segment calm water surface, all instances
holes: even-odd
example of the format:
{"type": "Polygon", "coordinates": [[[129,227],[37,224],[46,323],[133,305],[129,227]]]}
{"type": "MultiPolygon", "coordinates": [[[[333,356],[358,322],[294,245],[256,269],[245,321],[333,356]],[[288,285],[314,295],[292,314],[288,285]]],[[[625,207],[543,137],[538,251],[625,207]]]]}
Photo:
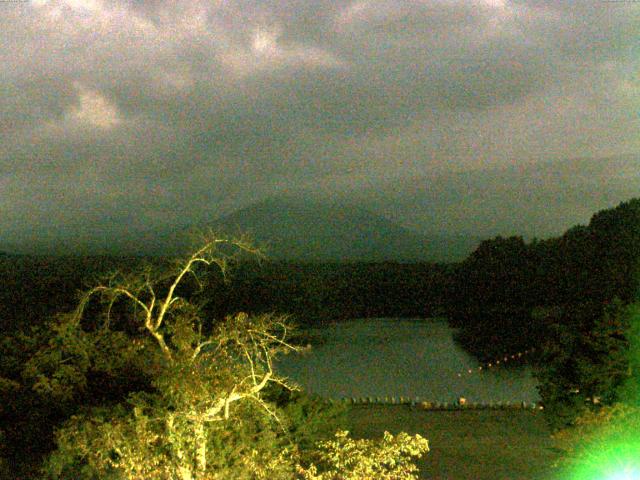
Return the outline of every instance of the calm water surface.
{"type": "Polygon", "coordinates": [[[477,371],[479,363],[452,340],[454,331],[442,320],[385,319],[359,319],[304,330],[310,335],[312,348],[304,353],[284,356],[279,359],[276,368],[280,374],[287,376],[302,386],[307,392],[329,398],[380,396],[422,397],[434,401],[453,401],[461,396],[476,402],[503,401],[539,401],[536,384],[530,367],[499,368],[477,371]],[[472,374],[465,373],[471,368],[475,370],[472,374]]]}

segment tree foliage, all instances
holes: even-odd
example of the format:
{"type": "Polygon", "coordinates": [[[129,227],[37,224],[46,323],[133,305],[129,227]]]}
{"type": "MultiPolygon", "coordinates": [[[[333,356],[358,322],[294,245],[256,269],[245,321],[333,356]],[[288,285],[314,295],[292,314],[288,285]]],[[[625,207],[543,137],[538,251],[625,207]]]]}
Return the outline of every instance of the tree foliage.
{"type": "Polygon", "coordinates": [[[626,307],[637,299],[640,292],[640,198],[594,214],[589,225],[573,227],[560,237],[526,243],[521,237],[497,238],[482,242],[473,254],[457,267],[447,314],[453,324],[461,329],[457,339],[483,361],[533,347],[543,354],[537,360],[540,392],[548,421],[556,428],[572,423],[586,409],[593,409],[600,404],[611,405],[616,399],[618,388],[626,377],[628,340],[626,307]]]}
{"type": "Polygon", "coordinates": [[[317,461],[321,468],[320,472],[317,466],[313,464],[306,469],[298,465],[298,471],[302,476],[302,480],[357,480],[368,479],[391,480],[413,480],[418,470],[412,459],[419,458],[425,453],[429,451],[428,441],[419,435],[411,436],[405,433],[401,433],[395,436],[386,431],[381,442],[376,442],[364,439],[356,440],[349,438],[347,431],[338,431],[335,435],[335,439],[321,442],[317,454],[317,461]]]}
{"type": "Polygon", "coordinates": [[[561,472],[562,478],[569,478],[577,480],[593,480],[605,478],[636,478],[640,471],[640,440],[638,433],[640,426],[640,407],[619,402],[610,406],[606,406],[597,410],[587,410],[574,421],[573,425],[557,432],[554,436],[556,443],[562,454],[555,467],[561,472]]]}
{"type": "Polygon", "coordinates": [[[580,415],[604,405],[612,405],[618,398],[618,391],[628,378],[628,351],[629,343],[627,337],[629,326],[630,310],[618,300],[605,307],[591,303],[585,303],[560,312],[560,317],[549,327],[551,332],[542,348],[543,352],[537,374],[540,384],[538,388],[549,422],[553,428],[561,428],[571,424],[580,415]]]}
{"type": "MultiPolygon", "coordinates": [[[[47,479],[178,479],[182,480],[221,479],[290,479],[313,473],[350,471],[351,464],[330,463],[315,466],[312,453],[316,442],[323,438],[317,419],[331,425],[332,415],[313,403],[291,395],[297,388],[273,369],[274,356],[298,350],[290,341],[292,328],[288,317],[265,314],[251,317],[241,312],[215,322],[204,317],[202,305],[196,304],[189,292],[204,288],[202,277],[213,269],[224,275],[230,263],[229,247],[245,252],[257,253],[247,242],[209,237],[193,254],[160,275],[149,268],[129,275],[113,274],[83,294],[74,312],[59,316],[49,325],[50,333],[47,343],[31,356],[24,369],[24,376],[38,394],[79,407],[56,432],[56,448],[42,469],[47,479]]],[[[414,470],[407,458],[425,453],[426,441],[405,435],[376,442],[351,442],[340,436],[340,449],[347,449],[372,465],[383,464],[409,478],[414,470]]]]}
{"type": "Polygon", "coordinates": [[[552,242],[547,250],[555,253],[546,265],[547,291],[555,313],[547,318],[543,354],[538,375],[541,382],[540,390],[549,422],[556,427],[570,425],[586,411],[597,411],[602,405],[609,406],[620,400],[620,388],[628,378],[630,365],[629,345],[633,337],[630,322],[634,315],[633,304],[640,293],[640,199],[635,199],[611,209],[601,211],[593,216],[589,226],[572,228],[561,238],[552,242]]]}

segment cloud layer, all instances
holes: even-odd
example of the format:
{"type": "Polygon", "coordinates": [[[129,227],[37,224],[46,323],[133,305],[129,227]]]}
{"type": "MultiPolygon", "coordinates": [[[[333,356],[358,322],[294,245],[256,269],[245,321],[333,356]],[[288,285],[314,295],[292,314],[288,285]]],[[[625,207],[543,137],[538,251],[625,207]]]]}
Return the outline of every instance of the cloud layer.
{"type": "Polygon", "coordinates": [[[369,0],[338,2],[325,0],[173,1],[38,0],[0,3],[0,213],[7,242],[24,242],[80,235],[97,236],[193,222],[220,214],[274,192],[306,188],[331,191],[333,184],[357,188],[389,179],[535,162],[568,157],[594,157],[640,151],[639,120],[640,6],[637,2],[500,0],[369,0]]]}

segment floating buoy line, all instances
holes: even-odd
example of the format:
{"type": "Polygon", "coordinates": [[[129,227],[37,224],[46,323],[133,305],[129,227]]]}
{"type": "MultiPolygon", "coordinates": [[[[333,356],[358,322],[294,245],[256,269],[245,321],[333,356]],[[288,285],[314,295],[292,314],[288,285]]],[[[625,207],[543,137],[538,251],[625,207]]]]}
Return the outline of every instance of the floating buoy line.
{"type": "Polygon", "coordinates": [[[485,363],[473,368],[466,368],[462,371],[457,373],[457,377],[461,377],[464,375],[468,375],[480,372],[484,370],[495,368],[514,360],[518,360],[536,351],[535,347],[532,348],[519,352],[509,355],[505,355],[501,357],[490,362],[485,363]]]}
{"type": "MultiPolygon", "coordinates": [[[[329,398],[324,400],[330,404],[339,403],[358,405],[374,404],[383,405],[408,405],[425,410],[458,410],[481,409],[520,409],[537,411],[544,409],[540,403],[525,401],[497,401],[481,402],[469,401],[464,397],[460,397],[451,402],[432,401],[421,397],[396,396],[370,397],[355,397],[329,398]]],[[[526,350],[503,356],[494,360],[472,368],[466,368],[456,375],[460,377],[496,368],[507,363],[521,359],[535,352],[537,348],[533,347],[526,350]]]]}
{"type": "Polygon", "coordinates": [[[531,410],[536,411],[543,409],[542,405],[536,402],[520,401],[474,402],[470,402],[462,397],[455,401],[451,402],[446,402],[430,401],[420,397],[387,396],[385,397],[344,397],[336,399],[330,398],[323,400],[330,404],[365,405],[406,405],[424,410],[463,410],[486,409],[498,410],[511,409],[531,410]]]}

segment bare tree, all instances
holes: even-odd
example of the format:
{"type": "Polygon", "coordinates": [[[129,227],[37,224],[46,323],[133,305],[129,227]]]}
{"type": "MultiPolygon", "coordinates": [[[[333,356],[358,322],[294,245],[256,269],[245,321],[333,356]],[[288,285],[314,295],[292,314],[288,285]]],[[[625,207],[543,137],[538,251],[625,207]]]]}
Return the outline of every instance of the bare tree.
{"type": "MultiPolygon", "coordinates": [[[[156,390],[153,401],[143,396],[132,396],[133,417],[110,424],[112,428],[102,425],[91,438],[78,433],[87,429],[77,422],[59,434],[59,441],[70,441],[96,469],[105,471],[114,468],[125,473],[126,478],[142,478],[149,475],[186,480],[205,478],[208,471],[208,435],[215,424],[230,420],[233,406],[240,402],[253,402],[275,421],[279,421],[275,410],[262,398],[261,393],[269,384],[276,383],[291,389],[297,388],[273,370],[273,358],[277,353],[298,350],[289,341],[290,325],[286,317],[265,315],[252,318],[241,312],[211,326],[211,319],[202,318],[200,308],[188,299],[178,294],[180,285],[189,277],[200,285],[202,269],[215,268],[225,275],[231,258],[220,247],[256,255],[260,253],[246,241],[225,239],[209,235],[198,249],[177,264],[168,275],[154,275],[149,267],[134,276],[112,275],[83,295],[76,310],[62,319],[58,330],[86,347],[81,357],[86,358],[84,372],[89,370],[99,337],[111,327],[113,306],[124,301],[134,307],[132,316],[142,335],[130,339],[127,351],[116,352],[112,360],[117,363],[120,355],[138,355],[154,366],[153,384],[156,390]],[[98,329],[85,331],[82,325],[88,306],[97,297],[104,306],[103,322],[98,329]],[[156,439],[149,445],[148,438],[156,439]]],[[[39,374],[40,383],[49,385],[64,377],[64,370],[78,355],[56,355],[57,365],[50,375],[39,374]]],[[[54,342],[45,356],[54,354],[51,350],[65,342],[54,342]]]]}
{"type": "Polygon", "coordinates": [[[189,256],[181,260],[166,274],[160,275],[147,268],[131,275],[114,274],[83,294],[74,312],[60,316],[52,325],[50,343],[31,359],[24,372],[34,379],[34,387],[44,393],[73,399],[73,391],[86,385],[86,378],[94,371],[108,371],[124,377],[133,369],[141,369],[151,380],[152,388],[132,392],[123,402],[95,407],[86,413],[72,416],[56,434],[57,449],[51,454],[43,470],[47,478],[81,480],[94,478],[140,480],[152,478],[162,480],[220,480],[230,478],[241,480],[290,480],[294,478],[317,480],[380,478],[415,480],[416,468],[411,459],[428,451],[428,442],[418,435],[411,437],[405,434],[394,437],[386,433],[382,441],[352,441],[346,432],[338,432],[334,441],[319,443],[317,455],[321,468],[304,460],[296,443],[281,440],[278,448],[255,439],[261,428],[253,429],[252,422],[269,425],[266,439],[274,439],[275,430],[287,431],[286,422],[281,422],[276,406],[265,397],[265,389],[275,383],[290,389],[297,388],[274,371],[273,360],[278,353],[298,350],[289,342],[291,326],[286,317],[270,315],[251,317],[241,312],[214,323],[203,317],[202,310],[188,295],[180,294],[180,286],[190,277],[203,289],[202,270],[214,268],[224,275],[231,259],[220,246],[252,254],[258,253],[248,242],[218,238],[211,235],[189,256]],[[134,307],[124,311],[124,320],[138,328],[131,334],[116,326],[123,321],[123,306],[134,307]],[[248,425],[249,437],[234,437],[234,428],[243,424],[248,425]],[[231,455],[221,459],[221,442],[229,442],[231,455]],[[102,314],[92,318],[96,300],[100,300],[102,314]]]}

